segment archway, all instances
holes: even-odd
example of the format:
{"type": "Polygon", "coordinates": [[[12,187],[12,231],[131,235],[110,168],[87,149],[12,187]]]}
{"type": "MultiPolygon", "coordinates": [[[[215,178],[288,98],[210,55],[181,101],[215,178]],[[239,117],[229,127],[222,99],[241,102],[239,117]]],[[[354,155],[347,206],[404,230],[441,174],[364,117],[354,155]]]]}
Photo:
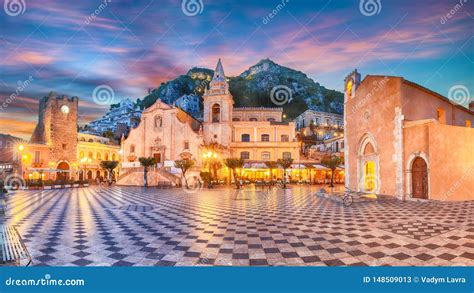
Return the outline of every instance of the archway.
{"type": "Polygon", "coordinates": [[[413,198],[428,199],[428,169],[426,161],[420,157],[416,157],[412,165],[412,190],[413,198]]]}
{"type": "Polygon", "coordinates": [[[92,172],[90,169],[87,173],[87,178],[88,180],[92,180],[92,172]]]}
{"type": "Polygon", "coordinates": [[[68,179],[69,179],[69,164],[65,162],[60,162],[57,166],[57,170],[56,179],[59,181],[64,181],[68,179]]]}
{"type": "Polygon", "coordinates": [[[378,150],[376,142],[372,135],[369,134],[365,134],[360,141],[358,152],[358,190],[363,192],[378,193],[380,192],[380,184],[381,180],[379,175],[380,171],[378,150]]]}

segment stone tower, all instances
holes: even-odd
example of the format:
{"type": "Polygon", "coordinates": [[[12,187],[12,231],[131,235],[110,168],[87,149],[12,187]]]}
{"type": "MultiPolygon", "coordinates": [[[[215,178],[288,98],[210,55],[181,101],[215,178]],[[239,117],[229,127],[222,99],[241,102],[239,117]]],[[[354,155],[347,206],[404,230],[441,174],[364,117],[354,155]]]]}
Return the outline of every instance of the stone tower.
{"type": "Polygon", "coordinates": [[[39,113],[38,122],[30,140],[33,143],[45,144],[49,146],[50,160],[56,164],[63,162],[70,164],[77,161],[77,137],[78,97],[57,96],[53,91],[49,95],[41,99],[39,105],[39,113]]]}
{"type": "Polygon", "coordinates": [[[203,122],[204,138],[205,143],[218,143],[224,146],[228,146],[231,141],[232,131],[232,126],[233,98],[229,91],[229,86],[226,79],[220,58],[215,70],[214,75],[209,85],[209,89],[206,90],[203,96],[204,112],[203,122]]]}

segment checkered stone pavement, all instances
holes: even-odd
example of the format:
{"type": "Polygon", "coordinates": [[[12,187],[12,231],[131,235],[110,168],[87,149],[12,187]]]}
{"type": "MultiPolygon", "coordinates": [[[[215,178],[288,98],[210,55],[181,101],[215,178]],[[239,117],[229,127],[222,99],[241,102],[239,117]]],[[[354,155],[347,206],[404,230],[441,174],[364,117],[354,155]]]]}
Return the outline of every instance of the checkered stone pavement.
{"type": "Polygon", "coordinates": [[[402,266],[406,265],[427,266],[447,265],[474,266],[474,202],[405,202],[394,200],[389,201],[356,203],[347,209],[337,202],[315,196],[316,188],[294,186],[287,190],[249,191],[239,194],[230,188],[219,188],[188,194],[179,189],[147,189],[131,187],[93,188],[39,191],[19,191],[11,195],[6,216],[0,219],[2,223],[16,225],[23,237],[33,257],[34,265],[79,266],[305,266],[402,266]]]}

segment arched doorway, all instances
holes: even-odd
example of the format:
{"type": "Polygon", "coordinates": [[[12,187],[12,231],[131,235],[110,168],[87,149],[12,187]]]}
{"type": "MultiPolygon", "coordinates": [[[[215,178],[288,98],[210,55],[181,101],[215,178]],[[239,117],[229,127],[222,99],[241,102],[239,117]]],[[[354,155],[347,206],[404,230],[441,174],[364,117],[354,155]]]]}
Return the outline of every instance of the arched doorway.
{"type": "Polygon", "coordinates": [[[65,162],[62,162],[58,164],[57,169],[56,179],[59,181],[64,181],[68,179],[69,179],[69,164],[65,162]]]}
{"type": "Polygon", "coordinates": [[[374,139],[369,133],[363,136],[359,145],[358,158],[358,187],[359,191],[374,193],[380,193],[379,162],[379,158],[378,154],[377,145],[374,139]]]}
{"type": "Polygon", "coordinates": [[[87,173],[87,178],[88,180],[92,180],[92,171],[89,170],[87,173]]]}
{"type": "Polygon", "coordinates": [[[423,158],[418,157],[413,161],[412,168],[412,188],[413,198],[428,199],[428,170],[426,162],[423,158]]]}

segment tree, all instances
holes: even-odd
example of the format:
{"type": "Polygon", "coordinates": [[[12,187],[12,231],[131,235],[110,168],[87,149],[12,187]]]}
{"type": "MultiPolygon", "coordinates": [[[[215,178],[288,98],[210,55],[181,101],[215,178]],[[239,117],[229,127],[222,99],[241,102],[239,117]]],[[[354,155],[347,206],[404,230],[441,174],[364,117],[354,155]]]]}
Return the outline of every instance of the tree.
{"type": "Polygon", "coordinates": [[[112,184],[112,179],[113,171],[118,165],[119,164],[118,161],[101,161],[100,164],[101,168],[102,168],[108,171],[108,183],[110,187],[112,184]]]}
{"type": "Polygon", "coordinates": [[[223,165],[222,164],[218,159],[213,159],[209,160],[209,165],[211,169],[213,172],[213,179],[216,180],[218,179],[217,172],[218,170],[222,168],[223,165]]]}
{"type": "Polygon", "coordinates": [[[286,170],[290,168],[293,163],[293,159],[291,158],[286,158],[284,159],[279,159],[278,158],[277,163],[283,170],[283,188],[286,189],[286,177],[285,179],[286,174],[286,170]]]}
{"type": "Polygon", "coordinates": [[[193,167],[195,163],[194,160],[186,159],[184,160],[176,160],[175,163],[175,167],[181,169],[182,175],[184,177],[186,189],[189,189],[188,184],[186,177],[186,173],[189,169],[193,167]]]}
{"type": "Polygon", "coordinates": [[[109,130],[108,130],[102,133],[102,135],[103,137],[111,139],[115,139],[114,138],[115,135],[113,131],[109,130]]]}
{"type": "Polygon", "coordinates": [[[334,173],[337,168],[341,163],[341,158],[335,155],[325,155],[321,160],[321,164],[331,169],[331,178],[330,187],[334,187],[334,173]]]}
{"type": "Polygon", "coordinates": [[[156,165],[156,159],[152,157],[140,157],[139,160],[140,164],[144,167],[144,186],[147,187],[148,187],[148,183],[147,178],[148,168],[152,166],[156,165]]]}
{"type": "Polygon", "coordinates": [[[236,169],[240,169],[243,168],[244,164],[244,160],[240,158],[228,158],[224,160],[224,164],[227,165],[225,166],[232,170],[232,173],[234,180],[237,189],[240,189],[240,185],[238,181],[239,181],[237,177],[237,173],[236,169]]]}
{"type": "Polygon", "coordinates": [[[273,161],[266,161],[265,164],[270,170],[271,181],[273,182],[273,170],[277,168],[278,168],[278,166],[277,162],[273,161]]]}

